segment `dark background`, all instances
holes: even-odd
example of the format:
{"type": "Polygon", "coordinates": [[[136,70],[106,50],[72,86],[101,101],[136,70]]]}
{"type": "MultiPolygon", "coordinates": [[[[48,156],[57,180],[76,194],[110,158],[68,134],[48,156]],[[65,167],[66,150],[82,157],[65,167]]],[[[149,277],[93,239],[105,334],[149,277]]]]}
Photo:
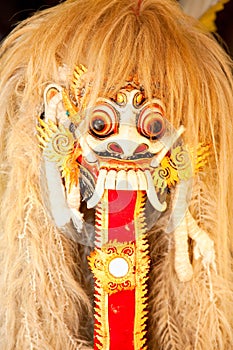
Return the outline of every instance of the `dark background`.
{"type": "MultiPolygon", "coordinates": [[[[24,19],[30,15],[38,9],[42,9],[53,6],[57,4],[62,1],[56,0],[1,0],[0,9],[0,40],[4,38],[14,27],[18,22],[24,19]]],[[[217,32],[226,44],[226,51],[227,49],[233,58],[233,0],[230,0],[225,6],[223,11],[218,12],[216,22],[218,30],[217,32]]]]}
{"type": "Polygon", "coordinates": [[[1,0],[0,7],[0,39],[4,38],[15,26],[18,22],[26,18],[35,12],[35,11],[53,6],[61,2],[62,1],[56,0],[1,0]]]}

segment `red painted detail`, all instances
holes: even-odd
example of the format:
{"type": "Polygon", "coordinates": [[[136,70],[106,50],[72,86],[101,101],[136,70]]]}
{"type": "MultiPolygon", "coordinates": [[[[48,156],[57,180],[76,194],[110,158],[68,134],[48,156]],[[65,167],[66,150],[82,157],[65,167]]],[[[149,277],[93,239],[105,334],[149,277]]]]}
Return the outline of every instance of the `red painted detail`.
{"type": "Polygon", "coordinates": [[[109,317],[110,339],[110,350],[134,350],[133,337],[134,328],[135,306],[135,290],[124,290],[113,294],[109,296],[108,303],[109,301],[109,317]]]}
{"type": "Polygon", "coordinates": [[[108,200],[109,204],[108,208],[109,212],[109,226],[108,239],[109,241],[116,240],[120,242],[126,242],[135,241],[134,222],[134,215],[135,207],[137,196],[137,191],[113,190],[108,190],[108,200]]]}
{"type": "Polygon", "coordinates": [[[112,142],[108,145],[108,149],[113,152],[117,154],[122,154],[124,153],[123,150],[120,145],[114,142],[112,142]]]}
{"type": "Polygon", "coordinates": [[[90,172],[90,175],[91,173],[94,178],[96,182],[99,174],[99,170],[98,167],[94,164],[89,164],[81,154],[77,159],[76,161],[90,172]]]}
{"type": "Polygon", "coordinates": [[[148,148],[148,145],[147,145],[143,143],[139,145],[134,152],[134,154],[138,154],[143,153],[148,150],[149,146],[148,148]]]}
{"type": "MultiPolygon", "coordinates": [[[[109,296],[109,309],[108,307],[109,314],[110,346],[110,350],[118,350],[122,349],[133,350],[134,348],[133,342],[135,307],[135,290],[123,290],[109,296]]],[[[108,193],[109,213],[108,217],[109,221],[109,230],[108,237],[109,241],[116,240],[119,242],[126,242],[135,241],[134,214],[137,197],[137,191],[109,190],[108,193]]]]}

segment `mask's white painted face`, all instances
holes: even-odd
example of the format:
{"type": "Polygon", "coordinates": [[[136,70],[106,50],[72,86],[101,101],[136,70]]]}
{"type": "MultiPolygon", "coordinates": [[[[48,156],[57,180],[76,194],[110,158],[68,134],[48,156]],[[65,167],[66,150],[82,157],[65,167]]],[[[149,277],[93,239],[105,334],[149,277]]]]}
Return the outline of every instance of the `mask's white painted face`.
{"type": "Polygon", "coordinates": [[[138,90],[127,91],[123,90],[116,95],[116,100],[104,99],[99,99],[97,105],[93,108],[88,116],[89,122],[89,132],[84,139],[101,163],[105,159],[116,159],[119,163],[119,167],[123,166],[131,162],[142,160],[148,165],[148,160],[163,149],[163,144],[160,140],[166,131],[166,122],[164,118],[164,108],[159,100],[146,101],[142,93],[138,90]]]}
{"type": "Polygon", "coordinates": [[[81,169],[83,189],[86,194],[88,207],[94,207],[98,202],[103,194],[104,189],[133,190],[139,190],[146,191],[149,200],[156,210],[160,211],[164,211],[166,207],[166,203],[160,203],[158,196],[155,190],[152,177],[155,164],[159,163],[158,157],[165,155],[170,147],[171,131],[165,117],[164,107],[161,101],[157,99],[147,100],[142,91],[129,87],[119,91],[114,98],[110,99],[104,98],[99,98],[95,106],[87,111],[85,119],[87,121],[86,130],[84,134],[79,133],[79,142],[83,152],[83,156],[81,169]],[[91,197],[85,191],[90,183],[94,183],[94,191],[91,197]]]}

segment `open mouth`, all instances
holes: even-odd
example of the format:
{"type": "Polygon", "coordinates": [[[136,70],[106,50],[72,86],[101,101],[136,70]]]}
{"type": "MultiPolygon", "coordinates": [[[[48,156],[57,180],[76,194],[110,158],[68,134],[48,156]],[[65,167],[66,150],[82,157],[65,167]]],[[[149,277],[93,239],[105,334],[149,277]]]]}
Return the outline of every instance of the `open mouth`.
{"type": "Polygon", "coordinates": [[[147,152],[142,153],[138,153],[131,155],[133,156],[126,157],[125,158],[123,154],[117,154],[106,151],[102,152],[95,151],[96,155],[102,158],[113,159],[117,159],[121,160],[124,159],[124,161],[136,161],[146,159],[150,159],[155,155],[152,153],[147,151],[147,152]]]}
{"type": "Polygon", "coordinates": [[[98,174],[95,181],[93,176],[87,168],[81,167],[80,189],[83,197],[83,199],[87,201],[87,208],[93,208],[100,202],[105,190],[130,191],[146,191],[147,197],[151,204],[157,211],[162,212],[166,209],[166,202],[161,203],[158,195],[155,188],[151,172],[148,168],[141,169],[139,168],[135,169],[131,167],[118,168],[109,166],[110,167],[101,167],[98,172],[98,174]]]}

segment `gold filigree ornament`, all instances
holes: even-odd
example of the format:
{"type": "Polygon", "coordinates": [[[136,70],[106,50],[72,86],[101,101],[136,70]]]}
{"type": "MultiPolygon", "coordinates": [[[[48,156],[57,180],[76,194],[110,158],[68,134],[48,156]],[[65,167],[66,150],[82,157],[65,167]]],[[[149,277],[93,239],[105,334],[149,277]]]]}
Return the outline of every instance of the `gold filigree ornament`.
{"type": "Polygon", "coordinates": [[[84,110],[86,107],[86,99],[89,93],[89,89],[87,89],[85,81],[83,77],[87,71],[86,67],[80,64],[80,65],[75,66],[70,86],[70,91],[64,88],[62,90],[62,99],[63,105],[66,111],[66,114],[72,123],[76,125],[80,123],[82,119],[82,114],[81,110],[84,110]]]}
{"type": "Polygon", "coordinates": [[[157,191],[163,194],[166,189],[174,186],[182,180],[189,180],[196,173],[206,165],[208,158],[210,154],[209,150],[211,145],[207,145],[200,143],[197,148],[188,148],[184,146],[178,146],[171,150],[169,154],[163,158],[161,162],[159,167],[154,170],[153,177],[154,183],[157,191]]]}
{"type": "Polygon", "coordinates": [[[198,147],[196,149],[194,148],[190,148],[190,156],[192,161],[193,167],[195,173],[199,172],[208,162],[208,160],[210,156],[210,152],[211,144],[209,144],[199,143],[198,147]]]}
{"type": "Polygon", "coordinates": [[[101,282],[103,290],[109,294],[113,294],[114,293],[121,290],[131,290],[135,288],[135,243],[121,243],[114,241],[106,244],[101,248],[97,248],[92,252],[88,258],[90,267],[97,281],[101,282]]]}
{"type": "Polygon", "coordinates": [[[39,124],[37,127],[38,134],[37,135],[40,145],[39,145],[43,150],[43,154],[46,159],[53,162],[56,162],[58,167],[61,172],[61,176],[65,179],[65,183],[67,191],[70,192],[72,186],[75,185],[77,186],[79,177],[79,166],[77,160],[81,153],[81,149],[76,143],[72,134],[69,129],[59,122],[57,126],[53,121],[49,120],[46,122],[39,118],[39,124]]]}

